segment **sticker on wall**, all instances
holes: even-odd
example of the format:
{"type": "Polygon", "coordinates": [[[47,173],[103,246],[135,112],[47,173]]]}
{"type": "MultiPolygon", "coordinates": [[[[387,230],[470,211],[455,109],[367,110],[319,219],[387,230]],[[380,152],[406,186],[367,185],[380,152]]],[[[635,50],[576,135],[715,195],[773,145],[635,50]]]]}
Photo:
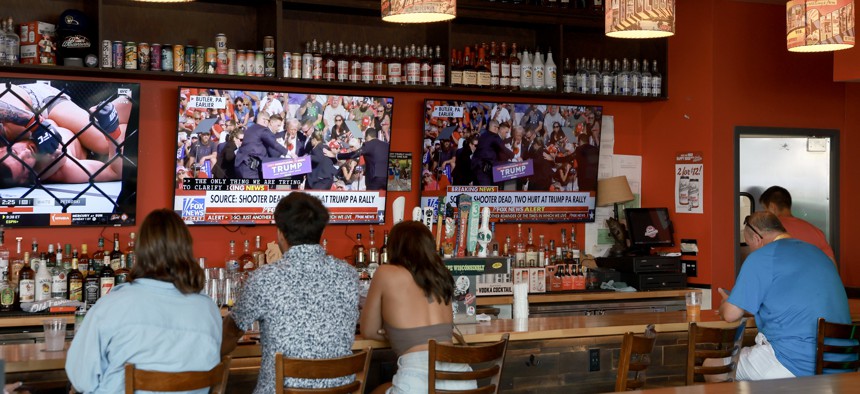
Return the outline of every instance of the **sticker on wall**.
{"type": "Polygon", "coordinates": [[[703,213],[703,199],[704,191],[703,187],[704,181],[702,152],[683,152],[676,155],[675,176],[675,213],[703,213]]]}
{"type": "Polygon", "coordinates": [[[388,190],[393,191],[411,191],[412,156],[412,152],[390,152],[389,155],[388,180],[388,190]]]}

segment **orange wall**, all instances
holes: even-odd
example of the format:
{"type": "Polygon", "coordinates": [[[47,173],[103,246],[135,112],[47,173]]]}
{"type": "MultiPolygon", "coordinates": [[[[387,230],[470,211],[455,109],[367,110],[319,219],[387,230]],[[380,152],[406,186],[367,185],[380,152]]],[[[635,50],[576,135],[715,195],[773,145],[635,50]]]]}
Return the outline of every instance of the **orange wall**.
{"type": "Polygon", "coordinates": [[[833,79],[837,81],[860,81],[860,46],[856,46],[849,49],[838,51],[834,53],[834,58],[833,79]]]}

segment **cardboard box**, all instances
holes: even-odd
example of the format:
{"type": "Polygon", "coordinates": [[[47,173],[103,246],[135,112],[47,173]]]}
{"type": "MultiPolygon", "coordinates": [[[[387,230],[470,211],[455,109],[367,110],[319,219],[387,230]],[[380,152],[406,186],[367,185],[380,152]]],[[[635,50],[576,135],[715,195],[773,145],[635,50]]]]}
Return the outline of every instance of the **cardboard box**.
{"type": "Polygon", "coordinates": [[[509,280],[508,268],[509,264],[507,259],[498,257],[486,258],[479,258],[470,257],[466,258],[457,258],[445,259],[444,263],[452,273],[455,281],[454,322],[458,324],[465,323],[476,323],[476,295],[482,295],[482,287],[485,295],[489,291],[491,295],[512,294],[512,284],[509,280]],[[492,283],[488,283],[485,277],[494,279],[492,283]],[[496,283],[495,278],[508,281],[496,283]]]}
{"type": "Polygon", "coordinates": [[[34,64],[55,65],[57,45],[56,38],[56,25],[38,21],[34,21],[20,24],[20,62],[23,64],[34,64]]]}
{"type": "Polygon", "coordinates": [[[525,283],[528,284],[528,293],[545,293],[547,288],[546,285],[546,269],[542,267],[538,268],[532,267],[534,268],[514,268],[513,273],[513,284],[525,283]]]}

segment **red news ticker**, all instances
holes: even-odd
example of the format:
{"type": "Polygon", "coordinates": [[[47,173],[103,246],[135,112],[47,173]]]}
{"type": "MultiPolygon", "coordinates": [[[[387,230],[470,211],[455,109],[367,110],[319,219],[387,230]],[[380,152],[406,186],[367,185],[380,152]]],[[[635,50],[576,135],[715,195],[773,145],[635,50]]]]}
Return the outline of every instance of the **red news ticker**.
{"type": "Polygon", "coordinates": [[[0,213],[29,213],[34,212],[34,207],[30,206],[31,207],[0,207],[0,213]]]}

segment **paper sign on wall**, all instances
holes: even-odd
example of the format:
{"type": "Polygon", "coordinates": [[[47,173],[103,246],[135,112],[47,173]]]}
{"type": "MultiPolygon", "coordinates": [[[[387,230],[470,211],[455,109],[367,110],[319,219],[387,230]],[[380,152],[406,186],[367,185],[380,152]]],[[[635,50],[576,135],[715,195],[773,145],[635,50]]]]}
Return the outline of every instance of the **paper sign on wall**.
{"type": "Polygon", "coordinates": [[[685,152],[676,154],[675,177],[675,213],[694,213],[703,214],[704,179],[702,152],[685,152]]]}

